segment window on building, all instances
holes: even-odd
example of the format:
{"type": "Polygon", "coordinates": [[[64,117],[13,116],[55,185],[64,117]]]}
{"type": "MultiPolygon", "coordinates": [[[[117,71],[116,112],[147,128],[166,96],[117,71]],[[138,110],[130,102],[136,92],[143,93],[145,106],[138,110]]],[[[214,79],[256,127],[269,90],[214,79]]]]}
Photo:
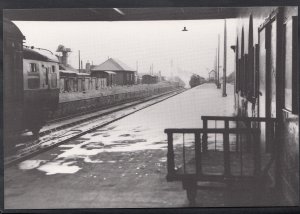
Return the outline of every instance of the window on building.
{"type": "Polygon", "coordinates": [[[298,24],[297,20],[298,16],[289,18],[285,25],[285,36],[284,43],[285,47],[284,49],[285,53],[285,58],[284,62],[285,72],[284,80],[285,86],[284,92],[285,98],[285,109],[286,109],[296,114],[298,113],[299,100],[298,83],[298,49],[297,51],[298,43],[298,27],[297,29],[298,24]]]}
{"type": "Polygon", "coordinates": [[[52,73],[55,73],[56,71],[56,69],[54,65],[52,65],[52,73]]]}
{"type": "Polygon", "coordinates": [[[30,72],[38,72],[38,65],[35,63],[30,63],[30,72]]]}

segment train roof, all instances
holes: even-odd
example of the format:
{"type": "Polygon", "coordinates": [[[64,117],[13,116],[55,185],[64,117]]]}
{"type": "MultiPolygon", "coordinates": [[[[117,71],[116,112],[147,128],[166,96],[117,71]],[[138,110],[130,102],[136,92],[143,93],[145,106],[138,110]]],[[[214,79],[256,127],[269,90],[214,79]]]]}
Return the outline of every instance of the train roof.
{"type": "Polygon", "coordinates": [[[24,59],[39,60],[37,61],[52,62],[59,63],[57,57],[52,54],[43,52],[39,50],[35,49],[23,48],[24,59]]]}
{"type": "Polygon", "coordinates": [[[11,21],[7,19],[4,19],[3,28],[4,35],[8,35],[8,36],[16,38],[21,40],[25,40],[25,37],[17,26],[11,21]]]}

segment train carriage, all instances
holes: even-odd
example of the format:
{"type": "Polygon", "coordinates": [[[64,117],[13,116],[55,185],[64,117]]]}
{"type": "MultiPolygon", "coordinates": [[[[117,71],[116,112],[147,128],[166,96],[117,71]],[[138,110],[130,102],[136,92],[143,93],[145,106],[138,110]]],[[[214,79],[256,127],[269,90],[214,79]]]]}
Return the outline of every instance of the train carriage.
{"type": "Polygon", "coordinates": [[[3,69],[4,91],[4,123],[5,137],[16,136],[18,132],[26,130],[26,129],[32,131],[34,135],[37,135],[42,126],[46,123],[47,116],[49,112],[53,111],[57,108],[59,99],[59,82],[58,61],[53,54],[44,53],[41,51],[36,49],[23,47],[23,43],[25,37],[15,24],[5,18],[3,27],[4,31],[4,38],[3,42],[4,46],[4,60],[3,69]]]}

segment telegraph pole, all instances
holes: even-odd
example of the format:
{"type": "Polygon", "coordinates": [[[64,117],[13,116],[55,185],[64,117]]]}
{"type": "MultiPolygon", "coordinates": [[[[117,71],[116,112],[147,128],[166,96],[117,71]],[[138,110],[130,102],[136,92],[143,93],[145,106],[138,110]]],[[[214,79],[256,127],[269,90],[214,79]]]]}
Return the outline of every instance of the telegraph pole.
{"type": "Polygon", "coordinates": [[[227,96],[226,91],[226,59],[227,55],[226,50],[227,52],[227,43],[226,45],[227,41],[226,42],[227,38],[226,24],[226,20],[225,18],[224,27],[224,52],[223,67],[223,92],[222,96],[225,97],[227,96]]]}
{"type": "Polygon", "coordinates": [[[217,74],[218,76],[217,71],[217,48],[216,50],[215,63],[214,67],[215,77],[215,81],[217,88],[218,86],[218,78],[217,74]]]}
{"type": "Polygon", "coordinates": [[[220,34],[218,34],[218,52],[217,56],[218,54],[217,59],[217,88],[220,89],[220,85],[219,74],[219,66],[220,68],[219,63],[219,59],[220,45],[220,34]]]}
{"type": "Polygon", "coordinates": [[[80,69],[81,65],[80,67],[81,62],[80,57],[80,50],[78,51],[79,55],[79,72],[80,74],[80,69]]]}

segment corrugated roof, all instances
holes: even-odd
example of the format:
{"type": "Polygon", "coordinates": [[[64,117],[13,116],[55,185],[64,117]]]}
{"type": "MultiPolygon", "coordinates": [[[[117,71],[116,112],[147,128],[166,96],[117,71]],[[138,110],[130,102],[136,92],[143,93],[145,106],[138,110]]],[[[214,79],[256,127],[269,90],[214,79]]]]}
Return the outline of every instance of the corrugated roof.
{"type": "Polygon", "coordinates": [[[59,72],[67,74],[78,74],[76,72],[67,70],[59,70],[59,72]]]}
{"type": "Polygon", "coordinates": [[[43,51],[35,49],[33,50],[34,49],[25,48],[24,46],[23,51],[24,59],[29,59],[42,61],[51,62],[59,63],[58,59],[53,55],[52,55],[49,53],[45,53],[45,51],[43,51]]]}
{"type": "Polygon", "coordinates": [[[78,76],[89,76],[89,74],[85,73],[77,73],[78,76]]]}
{"type": "Polygon", "coordinates": [[[68,65],[66,66],[60,63],[59,65],[62,69],[63,70],[68,70],[73,71],[77,73],[78,73],[78,70],[74,68],[70,65],[68,65]]]}
{"type": "Polygon", "coordinates": [[[115,75],[117,73],[110,71],[103,71],[108,74],[111,74],[115,75]]]}
{"type": "Polygon", "coordinates": [[[101,64],[93,67],[91,70],[96,71],[133,71],[135,70],[131,68],[121,61],[117,59],[113,58],[110,58],[101,64]]]}

